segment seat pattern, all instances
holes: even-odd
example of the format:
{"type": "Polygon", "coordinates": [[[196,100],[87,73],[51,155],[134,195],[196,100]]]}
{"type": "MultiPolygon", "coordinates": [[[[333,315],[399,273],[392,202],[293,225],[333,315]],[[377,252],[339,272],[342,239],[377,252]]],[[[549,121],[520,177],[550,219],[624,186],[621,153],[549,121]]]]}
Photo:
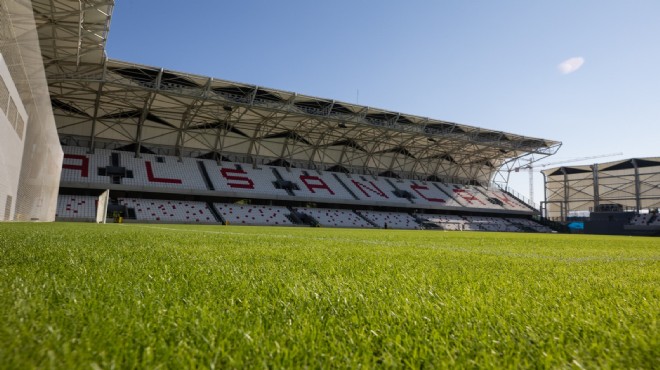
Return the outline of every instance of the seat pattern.
{"type": "Polygon", "coordinates": [[[515,211],[532,211],[527,206],[498,189],[488,189],[478,186],[451,184],[436,182],[371,176],[269,166],[255,166],[248,164],[229,162],[218,163],[212,160],[143,154],[138,158],[131,152],[97,149],[94,154],[87,153],[86,148],[64,146],[65,155],[62,174],[62,182],[76,182],[102,184],[112,183],[156,191],[160,189],[213,190],[223,196],[271,199],[287,199],[294,200],[298,197],[326,203],[351,203],[357,200],[373,205],[375,203],[388,206],[415,205],[422,209],[438,209],[449,208],[506,210],[515,211]],[[290,190],[283,189],[279,178],[294,185],[290,190]],[[108,176],[106,171],[121,171],[126,170],[126,174],[108,176]]]}
{"type": "Polygon", "coordinates": [[[471,227],[475,227],[474,231],[475,230],[493,231],[504,232],[519,232],[523,230],[514,225],[505,219],[504,218],[492,217],[464,216],[464,217],[471,227]]]}
{"type": "Polygon", "coordinates": [[[370,211],[360,210],[356,212],[376,224],[380,227],[384,227],[398,229],[416,229],[420,225],[416,222],[415,218],[406,213],[378,211],[370,211]]]}
{"type": "Polygon", "coordinates": [[[59,195],[58,197],[56,211],[56,218],[67,218],[85,220],[96,220],[96,213],[98,197],[94,196],[77,195],[73,196],[67,195],[59,195]]]}
{"type": "Polygon", "coordinates": [[[223,219],[227,221],[232,225],[292,225],[291,220],[287,217],[290,213],[288,208],[280,206],[243,205],[228,203],[214,203],[214,206],[223,219]]]}
{"type": "Polygon", "coordinates": [[[373,226],[354,212],[349,210],[345,210],[322,208],[297,208],[296,211],[309,215],[319,222],[321,226],[328,227],[366,228],[372,228],[373,226]]]}
{"type": "Polygon", "coordinates": [[[444,215],[422,214],[418,214],[417,216],[422,219],[426,221],[434,224],[444,230],[450,230],[457,231],[464,230],[468,223],[465,219],[460,216],[454,215],[444,215]]]}
{"type": "Polygon", "coordinates": [[[136,219],[143,221],[154,221],[192,223],[216,223],[217,221],[208,208],[207,203],[196,201],[178,201],[131,198],[118,198],[119,203],[135,210],[136,219]]]}

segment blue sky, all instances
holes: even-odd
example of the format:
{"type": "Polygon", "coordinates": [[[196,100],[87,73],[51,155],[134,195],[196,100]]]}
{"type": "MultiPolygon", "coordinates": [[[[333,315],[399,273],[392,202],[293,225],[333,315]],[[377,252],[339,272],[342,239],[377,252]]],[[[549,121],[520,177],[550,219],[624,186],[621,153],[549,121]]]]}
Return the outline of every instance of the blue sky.
{"type": "MultiPolygon", "coordinates": [[[[623,151],[624,155],[570,164],[586,164],[635,157],[660,156],[660,0],[598,1],[445,1],[419,0],[397,1],[339,0],[322,2],[298,0],[221,1],[125,0],[116,2],[107,47],[111,58],[349,102],[413,114],[514,133],[562,141],[565,145],[548,162],[623,151]],[[571,73],[562,73],[558,65],[571,58],[581,58],[583,65],[571,73]]],[[[525,195],[528,187],[526,175],[520,173],[512,178],[511,185],[525,195]]],[[[542,175],[536,174],[536,199],[542,198],[542,175]]]]}

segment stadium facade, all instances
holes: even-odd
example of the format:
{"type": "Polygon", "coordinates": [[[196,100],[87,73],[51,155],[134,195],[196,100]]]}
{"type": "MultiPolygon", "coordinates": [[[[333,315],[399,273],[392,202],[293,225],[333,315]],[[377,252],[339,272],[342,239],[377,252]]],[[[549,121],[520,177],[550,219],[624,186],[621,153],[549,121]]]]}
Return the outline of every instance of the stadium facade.
{"type": "Polygon", "coordinates": [[[40,50],[40,41],[32,9],[32,1],[22,0],[0,1],[0,81],[0,200],[0,220],[35,221],[51,221],[55,219],[56,205],[63,154],[59,141],[50,100],[42,56],[40,50]]]}
{"type": "MultiPolygon", "coordinates": [[[[48,179],[60,184],[62,208],[71,211],[72,196],[93,196],[109,188],[115,199],[166,198],[170,200],[228,204],[242,200],[280,206],[305,206],[359,208],[457,213],[465,211],[483,215],[531,215],[539,213],[505,191],[492,186],[498,173],[505,173],[522,158],[536,160],[555,153],[562,143],[354,104],[110,59],[106,57],[105,48],[114,1],[33,0],[3,2],[3,12],[13,20],[13,6],[20,6],[33,39],[29,49],[40,55],[31,55],[26,67],[40,67],[40,85],[30,84],[41,89],[34,109],[33,98],[23,98],[28,118],[23,159],[37,148],[43,158],[28,163],[45,163],[39,168],[58,169],[48,179]],[[54,147],[50,140],[34,144],[29,137],[48,137],[46,130],[51,130],[59,140],[54,147]]],[[[47,172],[27,170],[22,166],[21,184],[47,172]]],[[[55,195],[47,199],[49,214],[30,219],[53,220],[55,195]]],[[[34,199],[32,188],[21,196],[20,190],[15,198],[34,199]]],[[[3,34],[3,56],[12,40],[3,34]]],[[[223,219],[216,208],[214,220],[223,219]]],[[[10,73],[20,93],[17,77],[10,73]]],[[[26,219],[14,215],[8,219],[26,219]]]]}

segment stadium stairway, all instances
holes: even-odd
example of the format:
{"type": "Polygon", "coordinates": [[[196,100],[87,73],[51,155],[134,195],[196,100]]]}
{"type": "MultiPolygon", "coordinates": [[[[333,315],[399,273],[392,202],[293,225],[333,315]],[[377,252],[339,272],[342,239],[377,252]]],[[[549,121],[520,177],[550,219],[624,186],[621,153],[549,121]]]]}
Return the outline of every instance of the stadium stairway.
{"type": "Polygon", "coordinates": [[[358,211],[353,211],[354,213],[366,222],[371,225],[375,228],[380,228],[382,227],[375,222],[366,217],[361,213],[358,211]]]}
{"type": "Polygon", "coordinates": [[[392,180],[388,178],[386,181],[391,187],[395,189],[393,193],[396,197],[405,199],[410,202],[410,203],[415,204],[414,198],[415,198],[411,193],[406,190],[402,190],[398,187],[396,186],[392,180]]]}
{"type": "Polygon", "coordinates": [[[275,188],[280,189],[282,189],[286,191],[288,195],[292,196],[296,196],[296,195],[293,190],[298,190],[298,186],[290,181],[284,179],[280,173],[279,173],[278,169],[273,167],[272,170],[273,173],[276,178],[276,181],[274,182],[275,188]]]}
{"type": "Polygon", "coordinates": [[[306,213],[301,212],[296,210],[292,210],[292,213],[293,217],[298,219],[303,224],[308,225],[312,227],[319,227],[321,224],[312,216],[306,213]]]}
{"type": "MultiPolygon", "coordinates": [[[[207,206],[212,216],[214,217],[216,221],[222,224],[226,224],[226,220],[222,217],[213,203],[214,202],[206,202],[207,206]]],[[[203,167],[203,163],[199,162],[201,168],[203,167]]],[[[212,190],[214,189],[209,189],[212,190]]]]}
{"type": "Polygon", "coordinates": [[[292,207],[291,208],[290,206],[286,208],[288,209],[290,213],[287,215],[285,216],[295,225],[301,225],[305,224],[300,218],[297,212],[294,211],[292,207]]]}
{"type": "MultiPolygon", "coordinates": [[[[207,188],[207,189],[212,191],[216,189],[213,185],[212,180],[211,180],[205,165],[203,161],[198,161],[197,163],[204,182],[207,188]]],[[[215,207],[211,207],[212,210],[215,207]]]]}
{"type": "Polygon", "coordinates": [[[512,221],[511,223],[522,230],[522,231],[530,233],[538,233],[539,231],[531,227],[521,223],[515,222],[512,221]]]}
{"type": "Polygon", "coordinates": [[[344,183],[336,173],[333,173],[332,175],[343,188],[351,195],[354,199],[359,201],[361,199],[344,183]]]}

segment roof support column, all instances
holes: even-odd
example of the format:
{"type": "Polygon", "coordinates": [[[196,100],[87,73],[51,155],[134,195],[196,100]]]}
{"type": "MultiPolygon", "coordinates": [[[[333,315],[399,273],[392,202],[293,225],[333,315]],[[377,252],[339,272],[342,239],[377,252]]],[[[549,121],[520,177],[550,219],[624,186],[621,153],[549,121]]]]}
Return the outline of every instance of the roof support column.
{"type": "MultiPolygon", "coordinates": [[[[224,125],[218,125],[216,130],[216,134],[213,152],[213,159],[218,163],[220,163],[222,159],[222,155],[218,153],[220,149],[221,142],[221,138],[224,138],[225,135],[222,135],[222,131],[224,127],[225,133],[230,130],[230,121],[233,111],[232,107],[228,106],[224,106],[223,108],[226,113],[227,111],[227,115],[225,118],[224,125]]],[[[225,142],[222,142],[223,147],[225,142]]]]}
{"type": "Polygon", "coordinates": [[[175,149],[175,154],[180,162],[182,159],[182,154],[185,148],[185,134],[205,102],[212,83],[213,79],[209,78],[204,90],[199,97],[190,104],[182,116],[182,118],[179,129],[175,149]]]}
{"type": "Polygon", "coordinates": [[[280,154],[279,159],[285,159],[286,152],[290,153],[288,158],[286,159],[289,164],[289,167],[291,167],[291,160],[290,156],[292,151],[288,149],[290,138],[291,137],[287,136],[284,141],[280,154]]]}
{"type": "Polygon", "coordinates": [[[568,175],[566,169],[562,166],[561,170],[564,176],[563,185],[563,200],[562,202],[563,206],[561,212],[561,221],[566,221],[569,210],[569,200],[568,175]]]}
{"type": "Polygon", "coordinates": [[[599,173],[598,164],[594,164],[593,166],[592,164],[593,176],[592,174],[593,180],[593,188],[594,200],[593,198],[594,204],[594,210],[597,210],[599,206],[600,197],[599,192],[599,173]]]}
{"type": "MultiPolygon", "coordinates": [[[[326,128],[313,145],[312,153],[309,159],[308,163],[308,167],[312,168],[316,157],[319,151],[326,134],[332,130],[332,122],[326,126],[326,128]]],[[[312,130],[312,132],[316,132],[319,127],[326,122],[320,121],[312,130]]],[[[323,163],[323,159],[319,162],[323,163]]]]}
{"type": "MultiPolygon", "coordinates": [[[[548,218],[547,203],[548,197],[547,192],[548,194],[547,178],[545,174],[546,173],[540,172],[543,176],[544,184],[544,201],[541,202],[540,211],[541,213],[541,217],[548,218]]],[[[508,178],[507,180],[507,186],[508,184],[508,178]]],[[[507,187],[507,192],[508,190],[508,185],[507,187]]]]}
{"type": "Polygon", "coordinates": [[[636,159],[632,159],[632,163],[634,167],[634,179],[635,191],[636,211],[638,212],[642,209],[641,198],[641,190],[639,174],[639,168],[636,159]]]}
{"type": "Polygon", "coordinates": [[[105,82],[106,75],[107,57],[104,61],[102,76],[101,80],[96,96],[94,106],[94,113],[92,119],[92,126],[90,136],[90,140],[89,144],[88,153],[94,154],[95,146],[95,142],[96,126],[98,118],[98,114],[102,92],[105,82]]]}
{"type": "Polygon", "coordinates": [[[142,133],[143,126],[149,112],[150,108],[154,101],[160,88],[162,78],[164,70],[161,68],[157,76],[155,83],[154,91],[150,92],[148,96],[145,100],[138,124],[136,138],[136,144],[135,157],[138,158],[140,157],[142,133]]]}
{"type": "Polygon", "coordinates": [[[99,86],[95,100],[94,112],[92,119],[92,125],[90,134],[90,138],[88,152],[89,153],[94,155],[95,145],[96,125],[98,120],[98,114],[101,96],[102,96],[102,92],[104,85],[104,81],[102,81],[99,86]]]}

